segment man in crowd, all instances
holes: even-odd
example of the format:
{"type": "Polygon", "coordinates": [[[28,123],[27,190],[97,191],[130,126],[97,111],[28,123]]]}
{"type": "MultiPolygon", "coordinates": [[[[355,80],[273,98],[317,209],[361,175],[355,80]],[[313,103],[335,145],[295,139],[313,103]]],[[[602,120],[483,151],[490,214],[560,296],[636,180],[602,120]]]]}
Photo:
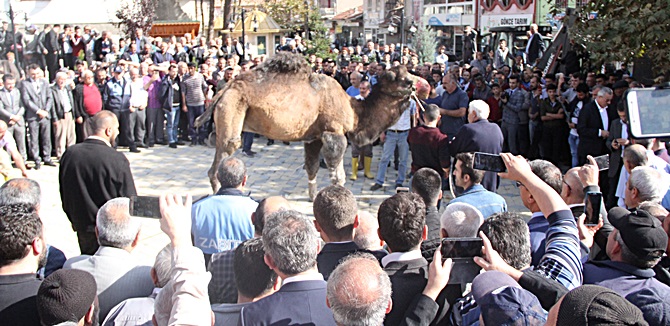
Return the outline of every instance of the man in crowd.
{"type": "Polygon", "coordinates": [[[346,92],[349,96],[354,97],[360,94],[360,92],[359,87],[362,80],[363,76],[360,72],[354,71],[349,76],[351,84],[351,86],[346,89],[346,92]]]}
{"type": "Polygon", "coordinates": [[[91,123],[91,118],[96,114],[102,110],[102,97],[98,88],[94,82],[94,75],[92,71],[88,70],[83,72],[81,77],[83,82],[76,86],[73,95],[75,112],[78,112],[81,122],[77,121],[77,138],[78,142],[82,142],[92,134],[91,123]]]}
{"type": "Polygon", "coordinates": [[[377,260],[372,255],[355,255],[347,258],[333,271],[332,276],[328,281],[327,292],[327,303],[333,312],[333,316],[337,325],[383,325],[386,313],[390,312],[392,305],[391,295],[392,287],[388,275],[380,268],[377,260]]]}
{"type": "Polygon", "coordinates": [[[137,247],[142,223],[139,217],[130,216],[130,202],[128,198],[116,198],[110,200],[101,207],[97,214],[95,230],[100,247],[94,255],[83,255],[67,259],[63,269],[75,269],[89,272],[96,280],[100,306],[100,318],[104,320],[111,309],[118,304],[128,298],[147,296],[151,294],[154,286],[150,273],[151,267],[142,265],[131,256],[131,252],[137,247]]]}
{"type": "Polygon", "coordinates": [[[443,134],[447,135],[450,141],[454,138],[461,128],[465,123],[465,118],[467,114],[467,110],[469,99],[466,92],[459,88],[458,81],[458,77],[454,74],[449,72],[444,75],[442,81],[442,85],[444,92],[442,95],[442,103],[440,107],[441,121],[440,130],[443,134]]]}
{"type": "Polygon", "coordinates": [[[131,87],[131,82],[123,76],[124,72],[123,68],[117,66],[114,70],[113,78],[106,82],[103,94],[103,104],[105,109],[114,113],[119,121],[121,133],[120,142],[129,147],[129,151],[136,153],[140,152],[134,140],[133,133],[133,129],[131,123],[131,107],[130,99],[132,94],[131,87]]]}
{"type": "MultiPolygon", "coordinates": [[[[233,262],[236,248],[229,250],[213,254],[207,269],[211,273],[212,278],[208,286],[209,299],[212,304],[217,303],[235,303],[238,295],[235,285],[235,274],[233,262]]],[[[259,202],[255,212],[251,215],[251,219],[254,226],[254,238],[260,238],[262,235],[266,217],[277,211],[290,209],[290,204],[286,199],[280,196],[274,196],[263,199],[259,202]]]]}
{"type": "Polygon", "coordinates": [[[191,146],[199,145],[204,145],[204,141],[207,137],[207,132],[204,126],[202,126],[196,129],[194,124],[196,118],[203,114],[205,105],[204,106],[208,87],[202,75],[196,72],[196,66],[192,63],[188,63],[188,74],[186,74],[182,80],[181,88],[183,102],[182,103],[182,110],[188,114],[188,120],[189,136],[191,139],[191,146]]]}
{"type": "Polygon", "coordinates": [[[315,198],[313,205],[314,215],[315,219],[314,224],[325,244],[317,257],[317,266],[319,271],[327,281],[332,272],[343,258],[359,250],[359,248],[353,241],[355,231],[359,223],[357,212],[358,212],[356,200],[352,192],[342,186],[336,185],[332,185],[320,191],[315,198]]]}
{"type": "Polygon", "coordinates": [[[639,166],[632,169],[625,188],[625,192],[624,203],[628,209],[635,209],[643,202],[648,201],[660,204],[663,198],[667,193],[669,188],[667,175],[662,175],[662,173],[651,167],[647,166],[639,166]]]}
{"type": "Polygon", "coordinates": [[[503,108],[503,116],[501,128],[504,140],[503,149],[504,151],[508,151],[515,155],[519,155],[521,152],[519,135],[520,121],[519,112],[523,110],[527,112],[530,105],[529,99],[525,91],[519,87],[519,75],[512,75],[509,79],[509,88],[506,93],[502,98],[503,108]]]}
{"type": "Polygon", "coordinates": [[[410,130],[408,137],[408,142],[410,146],[412,157],[411,171],[414,173],[420,169],[426,167],[430,168],[437,172],[441,177],[446,177],[450,167],[450,158],[448,150],[449,142],[448,138],[445,134],[441,133],[437,125],[440,119],[440,108],[434,104],[429,104],[423,113],[424,123],[410,130]]]}
{"type": "Polygon", "coordinates": [[[0,91],[0,120],[4,121],[8,127],[7,132],[12,135],[16,143],[19,152],[24,162],[27,160],[26,143],[26,122],[24,118],[25,109],[21,101],[20,92],[16,87],[16,78],[9,74],[5,74],[2,79],[4,84],[2,91],[0,91]]]}
{"type": "Polygon", "coordinates": [[[251,219],[252,214],[259,204],[243,192],[248,178],[245,163],[236,157],[226,157],[219,165],[217,169],[217,178],[221,185],[219,191],[214,195],[199,201],[193,206],[192,217],[192,233],[195,246],[202,250],[208,263],[212,254],[233,249],[240,243],[253,237],[254,229],[251,219]]]}
{"type": "Polygon", "coordinates": [[[45,50],[44,48],[43,52],[46,56],[46,64],[48,71],[49,77],[49,81],[52,82],[55,78],[55,76],[59,68],[59,56],[61,52],[61,46],[58,41],[58,36],[60,32],[60,24],[56,24],[45,34],[44,44],[45,50]]]}
{"type": "Polygon", "coordinates": [[[546,47],[541,35],[538,31],[538,24],[531,24],[530,30],[530,34],[525,51],[526,59],[527,64],[531,66],[535,66],[537,62],[541,57],[546,50],[546,47]]]}
{"type": "MultiPolygon", "coordinates": [[[[586,163],[586,156],[590,155],[594,157],[610,153],[605,143],[609,135],[609,127],[612,121],[619,116],[610,115],[608,107],[611,101],[613,95],[611,89],[603,86],[598,93],[594,101],[584,106],[580,112],[577,126],[577,130],[579,135],[578,154],[578,160],[580,165],[586,163]]],[[[609,182],[607,178],[607,171],[601,171],[600,186],[604,194],[608,194],[609,182]]]]}
{"type": "Polygon", "coordinates": [[[646,211],[639,210],[631,212],[623,208],[616,207],[609,211],[608,218],[614,229],[608,236],[606,251],[610,261],[592,261],[584,264],[584,284],[595,284],[611,289],[620,294],[642,310],[645,320],[651,325],[660,325],[667,324],[670,319],[670,310],[666,309],[659,310],[655,307],[668,307],[670,303],[670,287],[660,282],[654,278],[655,273],[652,269],[658,262],[664,254],[668,244],[668,236],[664,230],[660,221],[646,211]]]}
{"type": "MultiPolygon", "coordinates": [[[[469,123],[463,126],[449,145],[449,152],[453,158],[460,153],[475,152],[480,152],[492,154],[500,154],[504,142],[502,133],[498,125],[487,120],[490,113],[490,106],[485,102],[480,100],[476,100],[469,103],[468,121],[469,123]]],[[[481,182],[482,186],[489,191],[493,192],[497,191],[499,179],[496,173],[492,172],[486,172],[481,182]]]]}
{"type": "MultiPolygon", "coordinates": [[[[166,75],[162,79],[160,91],[162,108],[167,117],[166,132],[168,140],[168,144],[170,148],[176,148],[179,143],[178,138],[178,125],[180,118],[180,112],[182,100],[180,87],[181,83],[180,78],[177,73],[177,65],[171,64],[166,75]]],[[[160,126],[156,126],[159,130],[160,126]]]]}
{"type": "MultiPolygon", "coordinates": [[[[427,229],[425,225],[425,215],[426,209],[422,199],[417,194],[409,193],[399,193],[385,200],[380,206],[378,213],[380,238],[387,243],[390,254],[383,258],[381,262],[384,269],[390,277],[393,291],[392,297],[393,305],[392,309],[386,316],[385,323],[391,325],[399,324],[415,296],[419,294],[427,283],[428,270],[428,262],[421,255],[420,246],[427,236],[427,229]]],[[[439,307],[437,315],[433,322],[438,323],[445,318],[447,308],[445,294],[441,293],[437,300],[439,307]]]]}
{"type": "Polygon", "coordinates": [[[139,141],[146,142],[149,148],[157,144],[165,145],[163,129],[165,117],[162,107],[162,99],[160,91],[161,83],[161,79],[160,72],[157,66],[148,66],[147,75],[142,76],[143,88],[148,92],[148,98],[146,112],[146,130],[146,139],[139,139],[139,141]]]}
{"type": "Polygon", "coordinates": [[[28,70],[30,78],[23,81],[21,88],[21,97],[25,110],[25,118],[28,124],[30,131],[29,148],[31,155],[35,161],[35,169],[40,169],[43,160],[45,165],[55,166],[55,164],[51,159],[51,109],[53,101],[52,93],[46,80],[38,77],[41,70],[36,64],[28,66],[28,70]]]}
{"type": "Polygon", "coordinates": [[[427,240],[440,239],[440,220],[439,213],[440,201],[442,198],[442,192],[441,188],[442,182],[442,177],[432,169],[428,168],[422,168],[414,173],[411,184],[411,192],[419,195],[422,199],[426,207],[425,223],[427,227],[427,240]]]}
{"type": "Polygon", "coordinates": [[[263,242],[261,238],[254,238],[241,243],[234,251],[234,257],[233,261],[234,271],[234,284],[237,289],[237,298],[236,303],[228,303],[212,305],[212,309],[215,315],[215,326],[233,325],[237,325],[241,310],[252,303],[275,293],[279,286],[279,280],[277,274],[266,265],[264,261],[265,252],[263,248],[263,242]]]}
{"type": "Polygon", "coordinates": [[[485,171],[473,169],[474,157],[474,153],[460,153],[455,156],[454,173],[454,181],[455,185],[464,189],[464,192],[457,197],[451,200],[450,203],[467,203],[477,208],[482,214],[485,219],[492,215],[498,213],[507,212],[507,206],[504,198],[496,193],[487,190],[481,184],[485,171]]]}
{"type": "Polygon", "coordinates": [[[25,205],[8,205],[0,207],[0,261],[0,319],[4,325],[40,325],[36,304],[36,296],[42,280],[36,275],[36,271],[42,267],[46,261],[47,246],[44,240],[43,225],[39,217],[35,211],[25,205]]]}
{"type": "Polygon", "coordinates": [[[318,234],[312,221],[297,211],[288,210],[278,212],[268,216],[262,238],[265,251],[265,262],[283,281],[281,288],[275,293],[243,308],[240,314],[240,325],[273,324],[279,322],[293,324],[304,324],[335,325],[332,313],[326,305],[326,283],[318,272],[316,260],[320,245],[318,234]],[[310,309],[304,309],[300,307],[306,302],[310,302],[310,309]]]}
{"type": "Polygon", "coordinates": [[[81,123],[82,119],[79,114],[75,109],[71,86],[66,84],[67,80],[67,74],[59,71],[56,75],[56,82],[51,88],[52,96],[53,100],[51,113],[55,129],[56,155],[59,161],[66,148],[73,146],[76,142],[75,125],[75,121],[81,123]]]}
{"type": "Polygon", "coordinates": [[[36,300],[39,317],[42,325],[73,325],[94,326],[99,324],[97,293],[97,286],[95,278],[89,273],[85,271],[75,270],[60,270],[45,278],[39,288],[36,300]]]}
{"type": "Polygon", "coordinates": [[[115,115],[109,111],[102,111],[90,118],[92,134],[83,143],[72,146],[63,154],[60,164],[59,177],[60,193],[64,211],[72,224],[73,230],[77,232],[77,237],[82,254],[92,255],[98,250],[98,243],[95,233],[96,217],[99,207],[110,199],[118,197],[128,197],[136,195],[135,185],[127,158],[113,148],[118,132],[119,125],[115,115]]]}

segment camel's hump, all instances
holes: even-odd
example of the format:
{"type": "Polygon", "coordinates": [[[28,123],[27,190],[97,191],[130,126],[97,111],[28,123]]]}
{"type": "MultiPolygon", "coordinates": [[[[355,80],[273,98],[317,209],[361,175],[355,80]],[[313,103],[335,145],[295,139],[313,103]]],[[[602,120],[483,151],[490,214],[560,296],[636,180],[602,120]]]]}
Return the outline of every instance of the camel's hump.
{"type": "Polygon", "coordinates": [[[258,68],[265,73],[272,74],[282,74],[303,75],[304,78],[308,78],[312,71],[304,56],[284,51],[282,51],[265,60],[258,68]]]}

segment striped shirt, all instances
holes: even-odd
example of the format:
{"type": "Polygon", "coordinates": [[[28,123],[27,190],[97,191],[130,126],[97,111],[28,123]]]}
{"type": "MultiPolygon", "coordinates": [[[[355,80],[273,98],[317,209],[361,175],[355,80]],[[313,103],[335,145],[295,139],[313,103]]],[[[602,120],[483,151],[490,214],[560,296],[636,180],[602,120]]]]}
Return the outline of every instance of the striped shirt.
{"type": "Polygon", "coordinates": [[[204,105],[205,100],[205,96],[207,89],[207,85],[205,80],[201,74],[196,72],[196,74],[192,76],[189,74],[184,75],[181,86],[182,91],[185,95],[185,101],[187,106],[199,106],[204,105]]]}

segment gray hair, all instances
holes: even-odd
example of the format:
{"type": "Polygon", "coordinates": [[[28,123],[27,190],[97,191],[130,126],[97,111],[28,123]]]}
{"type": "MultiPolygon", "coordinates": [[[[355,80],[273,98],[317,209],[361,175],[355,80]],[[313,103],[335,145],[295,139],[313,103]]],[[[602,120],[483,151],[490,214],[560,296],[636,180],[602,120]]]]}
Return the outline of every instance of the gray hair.
{"type": "Polygon", "coordinates": [[[107,201],[98,211],[96,218],[96,225],[98,232],[98,241],[101,246],[105,246],[119,248],[126,248],[132,244],[140,230],[141,226],[141,220],[136,217],[132,217],[129,212],[129,198],[121,197],[107,201]]]}
{"type": "Polygon", "coordinates": [[[441,228],[445,230],[449,238],[476,237],[479,228],[482,224],[484,220],[482,213],[475,207],[469,204],[456,202],[448,205],[445,209],[440,219],[441,228]]]}
{"type": "Polygon", "coordinates": [[[327,286],[327,299],[330,305],[335,320],[338,325],[382,326],[391,298],[392,288],[389,277],[381,268],[377,260],[370,254],[353,254],[346,258],[330,275],[327,286]]]}
{"type": "Polygon", "coordinates": [[[17,179],[12,179],[4,183],[0,188],[0,205],[25,204],[36,209],[39,207],[41,198],[41,189],[39,183],[33,180],[25,178],[15,178],[17,179]]]}
{"type": "Polygon", "coordinates": [[[377,232],[379,228],[378,219],[374,216],[368,212],[360,210],[358,213],[359,221],[359,226],[355,229],[354,241],[358,246],[359,248],[369,250],[375,250],[380,249],[381,240],[379,237],[377,232]]]}
{"type": "Polygon", "coordinates": [[[481,100],[475,100],[469,103],[469,111],[471,112],[475,112],[476,117],[480,120],[484,120],[488,119],[490,113],[490,109],[489,105],[485,102],[481,100]]]}
{"type": "Polygon", "coordinates": [[[217,179],[223,189],[228,188],[235,188],[241,185],[247,173],[246,167],[243,161],[238,158],[234,157],[227,157],[221,161],[217,169],[217,179]]]}
{"type": "Polygon", "coordinates": [[[82,78],[83,77],[93,77],[94,75],[94,73],[90,70],[86,70],[81,73],[82,78]]]}
{"type": "Polygon", "coordinates": [[[163,288],[167,284],[171,277],[172,267],[172,256],[173,250],[171,244],[168,244],[158,253],[156,257],[154,262],[153,269],[156,275],[157,281],[156,287],[163,288]]]}
{"type": "Polygon", "coordinates": [[[663,179],[663,175],[658,171],[651,167],[645,166],[640,166],[634,168],[631,172],[629,179],[630,186],[638,189],[640,201],[650,201],[656,203],[660,203],[663,197],[668,190],[668,183],[663,179]]]}
{"type": "Polygon", "coordinates": [[[291,276],[306,271],[316,266],[316,259],[320,243],[320,239],[313,222],[301,213],[294,210],[286,210],[273,213],[266,218],[265,226],[262,238],[264,246],[265,253],[271,257],[278,270],[282,273],[291,276]]]}
{"type": "Polygon", "coordinates": [[[56,73],[55,78],[56,80],[60,78],[67,79],[69,78],[67,77],[69,77],[67,73],[62,71],[60,71],[56,73]]]}
{"type": "Polygon", "coordinates": [[[433,104],[428,104],[425,108],[424,116],[427,122],[432,122],[438,120],[440,116],[440,109],[437,105],[433,104]]]}
{"type": "Polygon", "coordinates": [[[598,97],[603,97],[607,95],[612,95],[613,93],[612,89],[611,89],[608,87],[602,86],[604,87],[601,87],[597,94],[598,97]]]}

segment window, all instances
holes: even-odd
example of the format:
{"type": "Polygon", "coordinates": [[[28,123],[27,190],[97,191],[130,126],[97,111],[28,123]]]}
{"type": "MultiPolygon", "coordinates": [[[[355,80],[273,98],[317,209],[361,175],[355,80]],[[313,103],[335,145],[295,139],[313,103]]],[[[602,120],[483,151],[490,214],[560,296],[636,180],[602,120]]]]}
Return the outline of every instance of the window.
{"type": "Polygon", "coordinates": [[[266,36],[257,36],[257,54],[260,55],[266,55],[267,53],[267,47],[266,36]]]}

